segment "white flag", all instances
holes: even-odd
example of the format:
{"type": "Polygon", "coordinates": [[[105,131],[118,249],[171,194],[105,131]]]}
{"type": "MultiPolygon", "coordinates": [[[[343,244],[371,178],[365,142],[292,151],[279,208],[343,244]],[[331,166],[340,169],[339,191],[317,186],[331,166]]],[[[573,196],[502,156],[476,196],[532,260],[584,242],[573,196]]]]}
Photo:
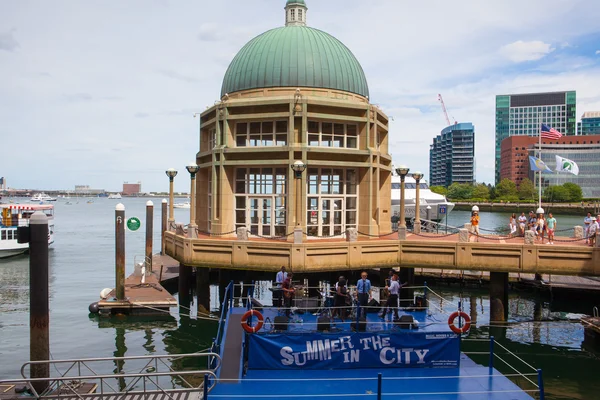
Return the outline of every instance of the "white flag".
{"type": "Polygon", "coordinates": [[[580,174],[579,173],[579,169],[578,165],[574,161],[564,158],[560,156],[556,155],[556,171],[559,172],[567,172],[576,175],[580,174]]]}

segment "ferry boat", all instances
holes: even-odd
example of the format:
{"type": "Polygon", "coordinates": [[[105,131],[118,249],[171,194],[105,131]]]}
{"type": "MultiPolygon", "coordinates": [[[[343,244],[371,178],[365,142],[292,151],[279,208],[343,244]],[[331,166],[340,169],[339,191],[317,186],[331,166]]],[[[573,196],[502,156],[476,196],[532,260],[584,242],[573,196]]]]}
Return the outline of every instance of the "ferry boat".
{"type": "Polygon", "coordinates": [[[181,203],[174,203],[173,206],[175,208],[185,209],[189,209],[191,206],[190,202],[188,200],[187,202],[181,203]]]}
{"type": "Polygon", "coordinates": [[[108,199],[122,199],[122,197],[120,193],[113,193],[115,194],[110,194],[108,197],[108,199]]]}
{"type": "Polygon", "coordinates": [[[57,199],[50,196],[42,192],[42,193],[35,194],[30,200],[32,202],[52,202],[57,201],[57,199]]]}
{"type": "Polygon", "coordinates": [[[7,204],[0,204],[1,215],[0,228],[0,258],[5,258],[25,253],[30,246],[26,243],[17,243],[17,227],[22,226],[28,226],[31,215],[37,211],[42,211],[49,217],[49,227],[48,241],[50,246],[54,241],[54,206],[45,204],[39,205],[7,204]]]}
{"type": "MultiPolygon", "coordinates": [[[[447,200],[445,196],[432,192],[426,182],[421,179],[420,184],[420,219],[427,219],[428,212],[427,207],[430,206],[429,215],[429,220],[439,222],[448,214],[452,211],[455,205],[447,200]]],[[[408,176],[405,179],[405,216],[406,220],[411,220],[415,218],[416,200],[416,180],[408,176]]],[[[392,177],[391,191],[392,211],[392,216],[399,217],[400,213],[401,187],[401,177],[395,174],[392,177]]]]}
{"type": "Polygon", "coordinates": [[[339,318],[331,319],[332,303],[325,299],[319,307],[303,309],[301,305],[292,309],[293,313],[287,318],[284,309],[262,305],[252,297],[252,289],[247,299],[233,299],[234,286],[232,282],[226,289],[216,338],[210,351],[220,356],[213,359],[215,378],[205,374],[204,389],[205,399],[237,399],[241,398],[264,399],[278,398],[285,399],[323,398],[344,399],[354,398],[367,399],[428,399],[459,400],[478,399],[499,400],[544,398],[542,374],[492,338],[486,339],[469,339],[470,322],[467,314],[457,309],[449,315],[448,322],[437,319],[428,312],[428,304],[439,305],[441,300],[425,287],[421,287],[422,295],[415,297],[415,305],[400,310],[399,320],[394,321],[379,317],[376,310],[354,304],[345,308],[347,317],[343,323],[339,318]],[[485,351],[464,352],[461,348],[466,341],[471,341],[485,351]],[[520,367],[506,366],[515,360],[522,363],[520,367]],[[494,352],[494,347],[499,350],[500,356],[494,352]],[[529,367],[531,371],[519,371],[529,367]],[[500,370],[507,371],[505,376],[500,370]]]}

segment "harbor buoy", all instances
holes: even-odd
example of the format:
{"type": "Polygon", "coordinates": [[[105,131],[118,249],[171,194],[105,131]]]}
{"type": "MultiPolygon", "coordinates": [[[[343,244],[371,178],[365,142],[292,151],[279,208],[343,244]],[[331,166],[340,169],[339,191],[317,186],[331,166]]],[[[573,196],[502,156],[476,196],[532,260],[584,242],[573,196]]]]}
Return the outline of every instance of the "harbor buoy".
{"type": "Polygon", "coordinates": [[[471,324],[471,320],[468,314],[464,312],[460,311],[461,312],[457,311],[452,313],[448,319],[448,324],[450,328],[454,333],[461,334],[468,332],[470,328],[471,324]],[[462,318],[466,321],[460,328],[454,325],[454,320],[458,317],[462,318]]]}
{"type": "Polygon", "coordinates": [[[99,307],[97,302],[93,302],[95,303],[91,303],[88,308],[90,313],[95,314],[97,314],[99,311],[99,307]]]}
{"type": "Polygon", "coordinates": [[[111,288],[105,288],[100,292],[100,296],[102,300],[106,299],[112,290],[111,288]]]}
{"type": "Polygon", "coordinates": [[[255,333],[259,331],[262,327],[264,323],[263,315],[258,311],[253,309],[248,311],[242,316],[241,323],[242,327],[246,332],[251,333],[255,333]],[[251,316],[256,316],[258,321],[255,326],[250,326],[248,323],[248,318],[253,317],[251,316]]]}

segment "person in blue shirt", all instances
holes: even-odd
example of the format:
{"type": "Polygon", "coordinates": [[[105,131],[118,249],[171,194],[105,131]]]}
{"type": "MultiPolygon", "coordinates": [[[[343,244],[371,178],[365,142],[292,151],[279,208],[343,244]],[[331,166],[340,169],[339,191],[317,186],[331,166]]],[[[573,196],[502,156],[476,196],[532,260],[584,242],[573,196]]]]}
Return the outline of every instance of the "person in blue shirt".
{"type": "Polygon", "coordinates": [[[589,230],[591,225],[595,219],[592,218],[591,213],[588,212],[586,217],[584,219],[584,235],[586,240],[586,244],[588,244],[589,240],[589,230]]]}
{"type": "Polygon", "coordinates": [[[365,316],[365,308],[362,307],[367,307],[371,297],[371,283],[369,279],[367,279],[367,272],[363,271],[361,274],[361,279],[357,283],[357,295],[359,303],[362,309],[361,312],[361,316],[365,316]]]}

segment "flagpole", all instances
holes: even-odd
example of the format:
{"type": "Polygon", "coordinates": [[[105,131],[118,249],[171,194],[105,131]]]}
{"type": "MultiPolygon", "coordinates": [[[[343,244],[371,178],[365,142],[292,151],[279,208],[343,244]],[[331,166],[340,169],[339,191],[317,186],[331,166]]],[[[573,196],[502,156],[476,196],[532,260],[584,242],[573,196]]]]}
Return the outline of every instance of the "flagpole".
{"type": "MultiPolygon", "coordinates": [[[[540,112],[538,109],[538,128],[539,130],[538,134],[539,138],[538,151],[538,156],[539,160],[542,160],[542,133],[540,112]]],[[[542,188],[541,184],[542,180],[541,178],[542,176],[542,172],[540,169],[538,172],[538,208],[542,208],[542,188]]]]}

